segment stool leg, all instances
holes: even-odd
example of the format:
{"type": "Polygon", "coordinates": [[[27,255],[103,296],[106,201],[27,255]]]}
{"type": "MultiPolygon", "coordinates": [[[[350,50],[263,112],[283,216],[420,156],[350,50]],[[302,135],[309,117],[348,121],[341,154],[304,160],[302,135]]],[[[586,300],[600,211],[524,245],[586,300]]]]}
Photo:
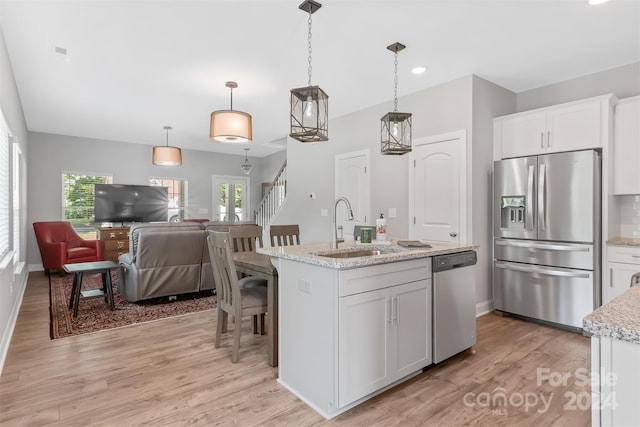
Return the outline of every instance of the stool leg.
{"type": "Polygon", "coordinates": [[[110,308],[113,311],[115,307],[114,300],[112,284],[110,271],[111,270],[107,269],[106,274],[106,285],[105,283],[106,288],[105,292],[106,298],[107,299],[109,300],[110,308]]]}
{"type": "Polygon", "coordinates": [[[83,276],[83,274],[84,273],[81,272],[77,273],[79,277],[78,280],[76,287],[75,298],[73,310],[73,318],[77,317],[79,302],[81,291],[81,287],[83,276]]]}
{"type": "Polygon", "coordinates": [[[69,300],[69,309],[73,308],[75,298],[76,288],[78,285],[77,281],[78,279],[78,273],[74,273],[71,292],[69,300]]]}

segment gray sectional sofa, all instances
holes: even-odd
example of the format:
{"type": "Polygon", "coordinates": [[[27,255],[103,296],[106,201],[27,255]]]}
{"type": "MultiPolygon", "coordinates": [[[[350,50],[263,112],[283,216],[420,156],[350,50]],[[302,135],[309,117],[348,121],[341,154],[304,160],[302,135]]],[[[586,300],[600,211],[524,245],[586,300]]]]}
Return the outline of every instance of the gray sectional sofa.
{"type": "Polygon", "coordinates": [[[206,240],[207,230],[226,231],[232,226],[242,224],[251,224],[251,222],[226,222],[213,221],[203,223],[193,222],[171,223],[144,223],[131,226],[129,240],[129,252],[118,257],[121,268],[119,272],[118,291],[128,301],[133,302],[152,298],[196,292],[215,288],[206,240]]]}

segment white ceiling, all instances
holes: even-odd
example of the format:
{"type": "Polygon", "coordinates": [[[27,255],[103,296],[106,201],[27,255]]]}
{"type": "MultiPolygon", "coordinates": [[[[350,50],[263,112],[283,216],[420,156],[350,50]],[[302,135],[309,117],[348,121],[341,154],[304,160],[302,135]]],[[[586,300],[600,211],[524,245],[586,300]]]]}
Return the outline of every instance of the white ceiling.
{"type": "MultiPolygon", "coordinates": [[[[155,145],[165,144],[164,124],[172,126],[168,143],[190,149],[240,154],[249,146],[251,156],[264,156],[283,148],[274,143],[289,134],[289,89],[307,85],[307,14],[297,8],[303,0],[115,1],[2,0],[0,18],[28,127],[32,131],[155,145]],[[253,115],[253,142],[243,145],[212,144],[208,138],[210,112],[229,108],[229,79],[240,84],[234,92],[234,108],[253,115]],[[68,50],[66,57],[54,51],[57,46],[68,50]]],[[[399,54],[399,96],[473,73],[515,92],[518,92],[640,61],[640,0],[615,0],[600,6],[589,6],[585,0],[485,1],[320,0],[322,8],[312,16],[313,82],[329,94],[330,119],[385,102],[393,110],[393,53],[385,48],[397,40],[408,47],[399,54]],[[429,68],[422,76],[411,75],[410,69],[420,64],[429,68]]]]}

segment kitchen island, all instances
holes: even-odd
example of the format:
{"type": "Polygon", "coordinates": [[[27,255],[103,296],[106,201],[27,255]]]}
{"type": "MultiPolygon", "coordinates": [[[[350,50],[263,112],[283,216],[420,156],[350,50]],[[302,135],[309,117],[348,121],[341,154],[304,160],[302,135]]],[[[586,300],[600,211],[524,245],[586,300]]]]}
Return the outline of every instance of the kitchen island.
{"type": "Polygon", "coordinates": [[[640,353],[640,286],[634,286],[584,318],[583,331],[592,335],[591,339],[592,403],[592,426],[640,425],[640,353]]]}
{"type": "Polygon", "coordinates": [[[433,242],[431,247],[410,248],[400,247],[395,241],[383,244],[357,245],[353,242],[340,244],[339,249],[329,249],[329,243],[256,249],[260,253],[271,256],[279,275],[279,382],[306,403],[326,418],[331,418],[421,372],[423,368],[432,364],[432,281],[431,256],[474,250],[478,245],[461,245],[433,242]]]}

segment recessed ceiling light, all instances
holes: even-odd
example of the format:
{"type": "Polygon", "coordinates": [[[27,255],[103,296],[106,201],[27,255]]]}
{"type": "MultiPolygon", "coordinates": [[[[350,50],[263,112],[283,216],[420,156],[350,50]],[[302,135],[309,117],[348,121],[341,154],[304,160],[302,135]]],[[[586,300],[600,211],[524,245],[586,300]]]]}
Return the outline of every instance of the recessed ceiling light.
{"type": "Polygon", "coordinates": [[[411,72],[414,74],[418,74],[417,75],[425,73],[427,68],[423,66],[418,66],[413,68],[412,68],[411,72]]]}
{"type": "Polygon", "coordinates": [[[593,5],[598,5],[603,4],[609,1],[610,0],[588,0],[588,4],[593,5]]]}

